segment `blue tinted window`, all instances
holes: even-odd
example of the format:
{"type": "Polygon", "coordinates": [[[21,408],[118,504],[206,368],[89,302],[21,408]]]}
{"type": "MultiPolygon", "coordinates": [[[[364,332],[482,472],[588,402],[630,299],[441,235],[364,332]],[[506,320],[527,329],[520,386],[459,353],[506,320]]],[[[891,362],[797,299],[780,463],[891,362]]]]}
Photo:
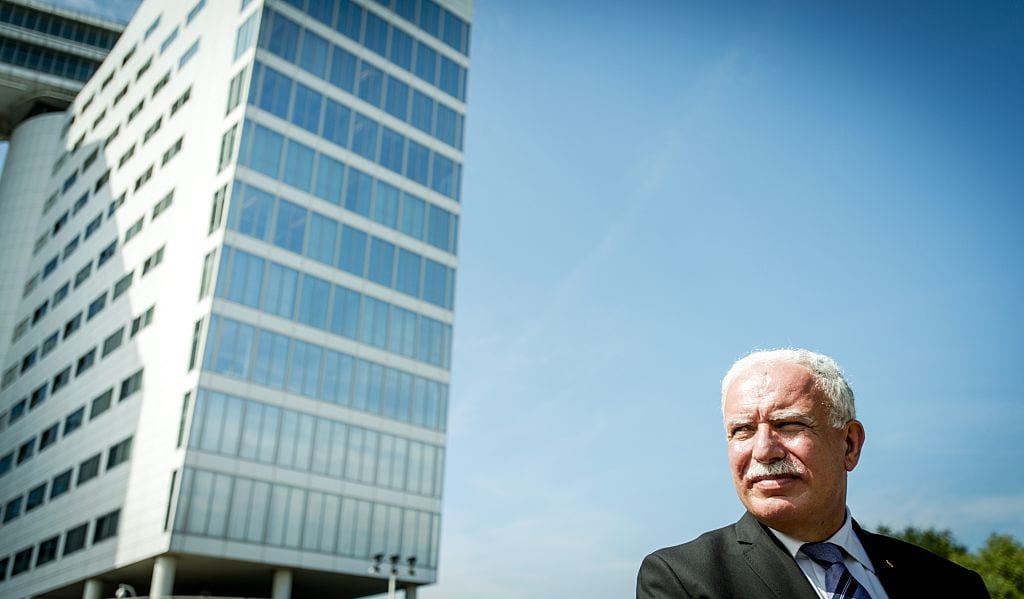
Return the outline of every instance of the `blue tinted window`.
{"type": "Polygon", "coordinates": [[[433,158],[433,171],[431,181],[431,188],[449,197],[454,197],[453,189],[454,163],[453,161],[439,154],[435,153],[433,158]]]}
{"type": "Polygon", "coordinates": [[[435,84],[436,76],[437,52],[425,44],[418,44],[416,54],[416,63],[414,73],[420,78],[432,84],[435,84]]]}
{"type": "Polygon", "coordinates": [[[361,296],[356,292],[340,286],[335,286],[333,302],[331,312],[330,329],[332,333],[354,339],[356,339],[359,317],[360,300],[361,296]]]}
{"type": "Polygon", "coordinates": [[[273,243],[278,246],[296,253],[302,253],[307,210],[288,201],[280,200],[278,206],[273,243]]]}
{"type": "Polygon", "coordinates": [[[424,272],[423,299],[438,306],[447,307],[446,296],[447,283],[446,281],[447,271],[446,267],[430,259],[424,259],[424,272]]]}
{"type": "Polygon", "coordinates": [[[382,348],[386,347],[389,304],[365,295],[363,299],[363,316],[361,322],[359,340],[369,344],[382,348]]]}
{"type": "Polygon", "coordinates": [[[439,34],[439,29],[441,8],[432,0],[422,0],[420,7],[420,11],[418,25],[430,34],[436,38],[439,34]]]}
{"type": "MultiPolygon", "coordinates": [[[[320,380],[322,349],[315,345],[299,341],[294,341],[292,354],[291,367],[288,378],[287,389],[292,392],[310,397],[317,397],[320,380]]],[[[300,429],[299,442],[304,441],[308,444],[311,440],[312,434],[302,434],[300,429]]],[[[303,422],[313,423],[309,417],[303,417],[303,422]]]]}
{"type": "Polygon", "coordinates": [[[380,164],[396,173],[401,174],[404,149],[405,138],[401,135],[387,127],[381,127],[381,137],[380,164]]]}
{"type": "Polygon", "coordinates": [[[365,269],[365,259],[367,236],[365,232],[344,225],[343,229],[341,253],[339,260],[339,267],[360,277],[364,275],[365,269]]]}
{"type": "Polygon", "coordinates": [[[309,0],[308,13],[319,21],[328,26],[333,25],[333,2],[330,0],[309,0]]]}
{"type": "Polygon", "coordinates": [[[408,71],[412,69],[412,60],[413,40],[411,36],[398,28],[392,28],[391,43],[388,57],[391,62],[408,71]]]}
{"type": "Polygon", "coordinates": [[[307,29],[303,33],[302,51],[299,66],[303,69],[315,75],[320,78],[324,78],[326,72],[327,60],[329,45],[325,39],[307,29]]]}
{"type": "Polygon", "coordinates": [[[219,346],[213,369],[218,372],[243,378],[248,378],[254,331],[252,327],[226,319],[221,322],[219,346]]]}
{"type": "Polygon", "coordinates": [[[314,211],[311,215],[309,230],[309,240],[307,246],[307,255],[316,260],[333,266],[334,262],[335,249],[337,244],[337,222],[314,211]]]}
{"type": "Polygon", "coordinates": [[[428,134],[432,134],[433,130],[433,119],[434,101],[428,96],[417,90],[413,90],[413,94],[412,115],[411,124],[415,127],[428,134]]]}
{"type": "MultiPolygon", "coordinates": [[[[417,323],[417,313],[393,306],[391,313],[390,339],[389,348],[392,352],[411,357],[415,355],[415,339],[417,323]]],[[[402,395],[408,401],[409,388],[402,395]]],[[[388,369],[392,373],[397,374],[397,371],[388,369]]],[[[393,390],[389,384],[389,392],[393,390]]]]}
{"type": "Polygon", "coordinates": [[[355,41],[359,42],[363,9],[357,4],[348,0],[340,0],[339,5],[337,21],[335,27],[337,31],[355,41]]]}
{"type": "Polygon", "coordinates": [[[267,275],[267,286],[264,299],[264,311],[284,318],[291,319],[294,312],[295,296],[298,280],[298,272],[271,261],[267,275]]]}
{"type": "Polygon", "coordinates": [[[376,161],[378,129],[378,124],[374,121],[357,112],[354,117],[354,121],[352,143],[352,150],[358,154],[372,161],[376,161]]]}
{"type": "Polygon", "coordinates": [[[450,223],[449,213],[443,209],[431,203],[428,224],[427,242],[440,249],[447,251],[449,250],[450,229],[449,225],[450,223]]]}
{"type": "MultiPolygon", "coordinates": [[[[327,401],[338,404],[347,405],[351,400],[352,373],[354,365],[354,359],[350,356],[332,351],[327,351],[324,372],[323,398],[327,401]]],[[[338,434],[336,428],[335,437],[337,444],[338,434]]]]}
{"type": "Polygon", "coordinates": [[[388,26],[386,22],[374,13],[367,11],[365,20],[364,45],[376,53],[382,56],[386,56],[387,37],[387,33],[388,26]]]}
{"type": "Polygon", "coordinates": [[[265,67],[263,71],[263,78],[260,88],[258,107],[283,119],[287,119],[292,83],[291,79],[273,69],[265,67]]]}
{"type": "Polygon", "coordinates": [[[265,261],[261,258],[235,249],[234,253],[230,284],[227,295],[228,299],[258,309],[260,292],[262,285],[262,280],[265,261]]]}
{"type": "Polygon", "coordinates": [[[404,249],[399,250],[396,288],[400,291],[414,297],[419,297],[421,259],[419,255],[404,249]]]}
{"type": "Polygon", "coordinates": [[[457,113],[443,104],[437,103],[437,116],[435,130],[435,136],[442,141],[454,147],[458,147],[456,132],[456,119],[457,113]]]}
{"type": "Polygon", "coordinates": [[[345,202],[345,207],[349,210],[358,214],[369,217],[373,180],[370,176],[355,168],[349,168],[345,202]]]}
{"type": "Polygon", "coordinates": [[[294,63],[296,58],[296,50],[300,28],[298,24],[278,13],[273,13],[273,19],[270,27],[265,26],[261,27],[263,35],[261,35],[260,46],[266,48],[272,53],[294,63]]]}
{"type": "Polygon", "coordinates": [[[373,217],[374,220],[388,227],[393,229],[397,228],[397,223],[399,200],[400,195],[399,190],[395,187],[382,181],[377,181],[376,188],[376,194],[374,202],[373,217]]]}
{"type": "Polygon", "coordinates": [[[450,95],[457,98],[462,98],[460,91],[460,74],[461,68],[454,61],[443,55],[441,58],[440,78],[439,87],[444,91],[450,95]]]}
{"type": "Polygon", "coordinates": [[[395,246],[390,243],[375,237],[371,237],[369,270],[368,275],[368,279],[390,288],[393,284],[393,264],[394,260],[395,246]]]}
{"type": "Polygon", "coordinates": [[[357,75],[358,86],[357,93],[358,97],[376,107],[380,107],[382,102],[383,72],[379,69],[364,61],[361,61],[357,75]]]}
{"type": "Polygon", "coordinates": [[[411,179],[425,186],[428,184],[428,175],[429,153],[427,148],[411,140],[407,140],[406,176],[411,179]]]}
{"type": "Polygon", "coordinates": [[[357,62],[356,57],[352,54],[339,47],[335,46],[333,52],[330,76],[329,80],[335,86],[351,93],[354,89],[354,85],[357,62]]]}
{"type": "Polygon", "coordinates": [[[253,370],[252,379],[256,383],[276,388],[282,388],[284,383],[284,375],[288,354],[288,338],[282,335],[272,333],[261,329],[257,336],[257,346],[253,370]]]}
{"type": "Polygon", "coordinates": [[[249,165],[255,170],[276,179],[280,168],[282,146],[284,139],[282,135],[264,127],[257,125],[254,132],[251,153],[251,158],[249,165]]]}
{"type": "Polygon", "coordinates": [[[317,196],[335,204],[340,204],[344,170],[344,165],[340,162],[322,154],[319,157],[319,163],[317,169],[317,180],[315,192],[317,196]]]}
{"type": "Polygon", "coordinates": [[[292,112],[292,122],[301,127],[315,134],[319,132],[320,115],[322,102],[322,98],[321,94],[301,84],[297,84],[295,92],[295,100],[292,112]]]}
{"type": "Polygon", "coordinates": [[[464,22],[452,13],[448,11],[444,11],[443,27],[443,41],[452,48],[464,53],[466,50],[464,46],[464,30],[466,26],[464,22]]]}
{"type": "Polygon", "coordinates": [[[298,189],[309,191],[310,189],[314,159],[314,151],[309,147],[289,139],[283,178],[284,182],[298,189]]]}
{"type": "Polygon", "coordinates": [[[256,188],[247,186],[242,188],[243,192],[241,197],[232,202],[233,207],[238,206],[238,221],[235,228],[240,232],[262,240],[266,240],[271,212],[273,205],[273,196],[256,188]]]}
{"type": "Polygon", "coordinates": [[[304,273],[302,280],[302,288],[297,319],[304,324],[325,330],[327,321],[327,311],[329,299],[330,286],[328,282],[304,273]]]}
{"type": "Polygon", "coordinates": [[[415,23],[416,9],[416,0],[397,0],[396,3],[395,9],[398,14],[410,22],[415,23]]]}
{"type": "Polygon", "coordinates": [[[401,214],[401,226],[400,231],[417,239],[423,239],[424,232],[425,212],[425,201],[409,194],[403,194],[401,214]]]}
{"type": "Polygon", "coordinates": [[[406,84],[392,77],[387,77],[387,91],[384,109],[390,114],[403,121],[407,121],[408,109],[409,86],[406,84]]]}
{"type": "Polygon", "coordinates": [[[326,105],[324,123],[323,137],[339,146],[343,148],[348,148],[349,128],[349,124],[351,117],[351,109],[332,100],[328,99],[326,105]]]}

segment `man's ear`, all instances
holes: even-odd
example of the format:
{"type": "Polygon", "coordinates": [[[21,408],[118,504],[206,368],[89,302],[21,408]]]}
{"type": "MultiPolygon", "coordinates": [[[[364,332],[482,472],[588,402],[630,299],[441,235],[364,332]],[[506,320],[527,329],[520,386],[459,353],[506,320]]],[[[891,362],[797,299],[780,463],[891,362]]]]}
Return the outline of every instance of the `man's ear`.
{"type": "Polygon", "coordinates": [[[845,449],[844,464],[847,471],[851,471],[857,466],[865,440],[865,431],[863,425],[857,420],[851,420],[845,427],[845,449]]]}

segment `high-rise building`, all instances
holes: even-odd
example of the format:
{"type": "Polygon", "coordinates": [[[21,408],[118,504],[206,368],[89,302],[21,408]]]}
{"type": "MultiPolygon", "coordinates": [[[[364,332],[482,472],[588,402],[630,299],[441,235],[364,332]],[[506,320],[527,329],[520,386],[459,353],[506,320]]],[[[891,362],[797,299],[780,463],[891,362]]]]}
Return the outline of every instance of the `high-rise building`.
{"type": "Polygon", "coordinates": [[[67,111],[32,115],[15,126],[0,191],[0,224],[17,215],[21,252],[0,251],[17,291],[0,308],[12,314],[0,346],[0,597],[110,597],[121,583],[151,596],[356,597],[383,592],[392,569],[408,597],[437,578],[469,35],[471,0],[146,0],[67,111]]]}

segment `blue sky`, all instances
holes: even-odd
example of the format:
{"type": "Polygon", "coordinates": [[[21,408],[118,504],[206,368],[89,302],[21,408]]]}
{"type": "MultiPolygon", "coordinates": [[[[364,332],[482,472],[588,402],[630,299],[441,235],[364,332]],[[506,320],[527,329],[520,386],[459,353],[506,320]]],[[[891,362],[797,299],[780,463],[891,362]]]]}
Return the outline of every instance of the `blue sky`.
{"type": "MultiPolygon", "coordinates": [[[[947,527],[973,548],[994,531],[1024,539],[1022,344],[1024,133],[1024,5],[1007,0],[979,4],[862,2],[854,3],[568,2],[477,0],[473,24],[467,147],[440,583],[420,593],[427,598],[629,597],[643,555],[736,520],[742,512],[727,472],[717,393],[720,378],[732,361],[755,347],[804,346],[836,356],[852,381],[868,436],[861,464],[851,476],[849,506],[861,523],[947,527]]],[[[134,4],[67,0],[87,10],[126,11],[134,4]]]]}

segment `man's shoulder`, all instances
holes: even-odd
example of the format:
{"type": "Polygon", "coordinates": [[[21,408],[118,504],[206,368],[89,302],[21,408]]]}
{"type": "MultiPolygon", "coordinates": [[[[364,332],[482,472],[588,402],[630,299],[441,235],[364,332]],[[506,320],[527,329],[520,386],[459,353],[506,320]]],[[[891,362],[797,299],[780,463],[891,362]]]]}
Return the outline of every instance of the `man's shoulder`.
{"type": "Polygon", "coordinates": [[[683,558],[688,560],[692,558],[707,559],[709,555],[719,554],[717,550],[735,544],[737,540],[736,525],[735,523],[702,534],[698,537],[682,544],[666,547],[653,552],[647,557],[656,557],[670,561],[674,561],[683,558]]]}
{"type": "Polygon", "coordinates": [[[964,597],[988,597],[983,580],[978,573],[914,544],[881,534],[860,530],[858,533],[880,576],[896,576],[905,581],[910,574],[910,581],[924,573],[935,584],[948,589],[954,589],[964,597]]]}

